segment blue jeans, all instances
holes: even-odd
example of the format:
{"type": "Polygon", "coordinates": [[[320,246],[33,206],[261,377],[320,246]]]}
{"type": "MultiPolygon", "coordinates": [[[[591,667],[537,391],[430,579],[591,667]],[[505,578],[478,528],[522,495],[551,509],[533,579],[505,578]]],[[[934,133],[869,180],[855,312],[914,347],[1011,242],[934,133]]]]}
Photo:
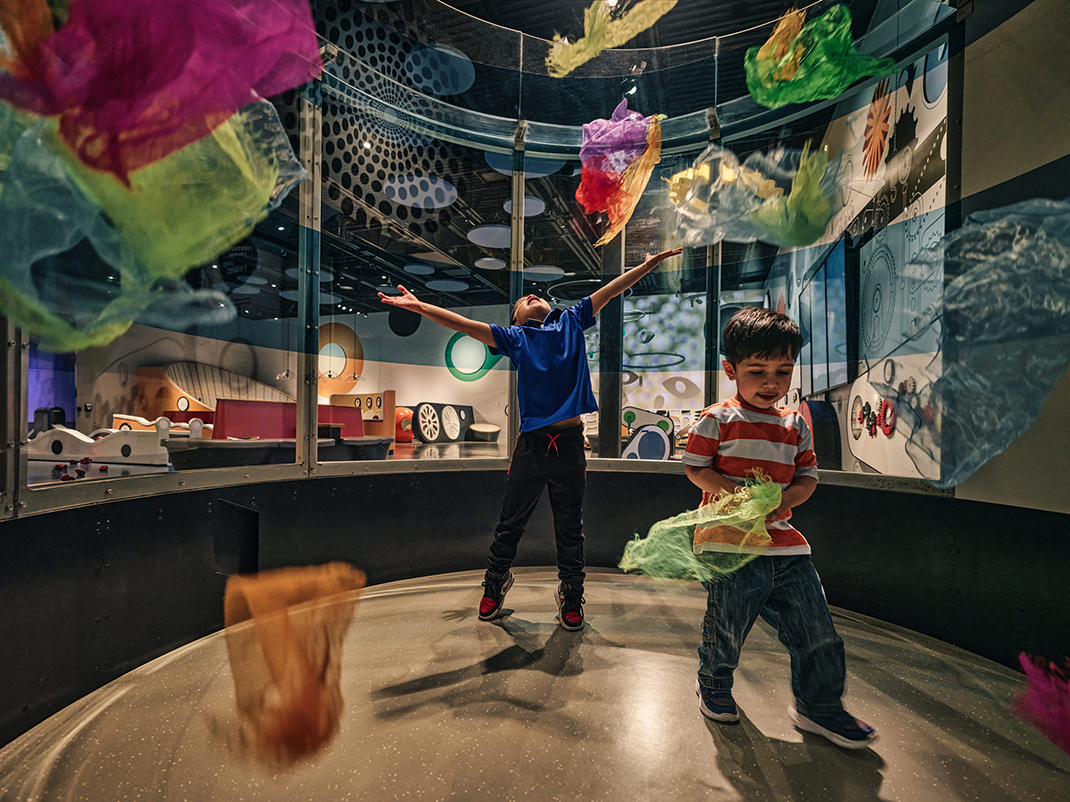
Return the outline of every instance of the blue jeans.
{"type": "Polygon", "coordinates": [[[743,643],[759,615],[777,631],[790,656],[792,688],[799,713],[808,717],[833,715],[841,711],[845,677],[845,654],[843,642],[835,630],[821,583],[809,555],[759,556],[733,574],[706,585],[709,596],[702,628],[702,642],[699,648],[699,683],[707,689],[730,691],[743,643]]]}

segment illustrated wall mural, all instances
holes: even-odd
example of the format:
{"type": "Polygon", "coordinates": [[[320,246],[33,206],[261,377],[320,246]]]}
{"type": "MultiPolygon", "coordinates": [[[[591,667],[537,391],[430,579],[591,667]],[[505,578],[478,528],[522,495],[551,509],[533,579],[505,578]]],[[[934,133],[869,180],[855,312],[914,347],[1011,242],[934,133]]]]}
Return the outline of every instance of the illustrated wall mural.
{"type": "Polygon", "coordinates": [[[921,375],[923,370],[939,372],[939,343],[933,334],[907,340],[914,320],[941,297],[944,287],[942,262],[914,263],[921,250],[935,246],[945,232],[947,133],[947,46],[944,42],[904,70],[861,89],[841,103],[821,145],[839,160],[845,186],[825,236],[810,248],[779,253],[769,276],[767,305],[782,309],[801,323],[805,337],[798,389],[802,396],[824,397],[835,404],[844,452],[843,469],[938,479],[922,472],[906,454],[906,436],[896,427],[890,403],[874,385],[897,387],[921,375]],[[830,327],[843,324],[830,313],[846,296],[829,266],[832,245],[842,241],[851,249],[857,290],[857,326],[846,335],[857,342],[857,378],[848,386],[838,366],[846,355],[837,353],[841,337],[830,327]],[[870,381],[877,370],[880,381],[870,381]]]}

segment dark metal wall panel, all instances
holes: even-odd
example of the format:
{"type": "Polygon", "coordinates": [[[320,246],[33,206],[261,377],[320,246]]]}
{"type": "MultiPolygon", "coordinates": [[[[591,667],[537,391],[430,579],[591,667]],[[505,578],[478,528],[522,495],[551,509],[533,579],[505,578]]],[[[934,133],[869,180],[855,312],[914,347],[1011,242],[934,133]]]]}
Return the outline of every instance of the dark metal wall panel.
{"type": "MultiPolygon", "coordinates": [[[[234,571],[345,560],[368,572],[371,583],[484,567],[506,482],[502,471],[466,471],[450,473],[411,473],[296,481],[167,495],[68,510],[0,523],[0,678],[0,745],[57,710],[132,668],[221,627],[225,574],[234,571]]],[[[1011,666],[1020,649],[1058,658],[1070,640],[1070,590],[1063,577],[1070,558],[1066,515],[937,497],[825,485],[796,512],[795,522],[809,539],[831,603],[931,635],[1011,666]]],[[[584,514],[587,561],[593,567],[615,567],[626,542],[649,526],[697,505],[700,493],[680,474],[591,471],[584,514]]],[[[517,565],[554,565],[553,518],[544,496],[520,545],[517,565]]],[[[479,585],[473,581],[472,604],[478,603],[479,585]]]]}
{"type": "Polygon", "coordinates": [[[1070,639],[1070,585],[1064,579],[1070,560],[1070,515],[976,502],[822,485],[810,500],[796,511],[792,522],[807,536],[830,603],[930,635],[1012,667],[1017,667],[1021,650],[1055,659],[1063,657],[1070,639]]]}
{"type": "Polygon", "coordinates": [[[191,506],[181,495],[74,509],[5,523],[0,530],[0,617],[4,647],[0,652],[0,742],[4,742],[60,708],[142,663],[222,627],[223,576],[217,573],[212,528],[214,521],[206,498],[191,506]]]}

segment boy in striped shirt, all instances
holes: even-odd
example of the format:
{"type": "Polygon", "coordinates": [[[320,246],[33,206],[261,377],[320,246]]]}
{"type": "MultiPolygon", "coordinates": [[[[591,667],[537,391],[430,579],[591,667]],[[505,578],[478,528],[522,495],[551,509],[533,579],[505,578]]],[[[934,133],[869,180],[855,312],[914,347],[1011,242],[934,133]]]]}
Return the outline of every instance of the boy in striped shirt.
{"type": "Polygon", "coordinates": [[[757,307],[740,310],[724,328],[725,373],[737,386],[737,396],[707,408],[692,430],[683,460],[688,478],[703,491],[703,504],[723,493],[731,493],[758,469],[782,486],[782,504],[766,517],[766,526],[772,540],[768,546],[754,548],[730,542],[706,542],[703,549],[761,554],[739,570],[708,585],[708,607],[703,621],[697,689],[702,714],[715,721],[734,722],[740,718],[730,691],[743,642],[759,615],[777,630],[790,655],[794,704],[788,711],[797,728],[822,735],[843,748],[865,748],[878,737],[872,728],[845,712],[841,701],[845,678],[844,644],[835,630],[821,584],[810,558],[810,548],[804,536],[790,524],[792,508],[806,501],[817,487],[817,466],[809,429],[799,412],[774,405],[787,394],[802,339],[797,325],[784,314],[757,307]]]}

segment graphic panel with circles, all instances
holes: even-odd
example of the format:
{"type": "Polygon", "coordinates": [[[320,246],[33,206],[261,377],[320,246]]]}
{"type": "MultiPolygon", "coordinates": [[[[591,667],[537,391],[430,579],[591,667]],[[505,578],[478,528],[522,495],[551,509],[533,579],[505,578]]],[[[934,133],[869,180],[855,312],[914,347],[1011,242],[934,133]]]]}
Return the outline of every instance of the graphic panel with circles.
{"type": "Polygon", "coordinates": [[[412,424],[415,437],[425,443],[452,442],[463,440],[473,422],[473,411],[472,406],[431,402],[421,402],[413,407],[412,424]]]}
{"type": "Polygon", "coordinates": [[[862,248],[861,290],[861,334],[863,359],[880,359],[901,342],[892,331],[892,325],[897,313],[896,304],[899,281],[896,256],[881,236],[862,248]]]}
{"type": "Polygon", "coordinates": [[[340,395],[349,393],[358,383],[364,367],[364,352],[360,339],[350,327],[342,323],[332,322],[321,327],[319,335],[318,378],[318,392],[320,396],[340,395]]]}

